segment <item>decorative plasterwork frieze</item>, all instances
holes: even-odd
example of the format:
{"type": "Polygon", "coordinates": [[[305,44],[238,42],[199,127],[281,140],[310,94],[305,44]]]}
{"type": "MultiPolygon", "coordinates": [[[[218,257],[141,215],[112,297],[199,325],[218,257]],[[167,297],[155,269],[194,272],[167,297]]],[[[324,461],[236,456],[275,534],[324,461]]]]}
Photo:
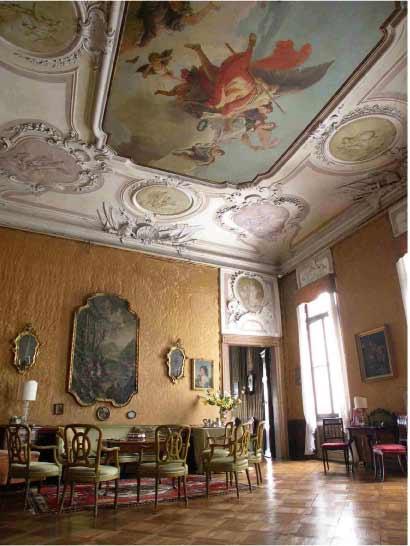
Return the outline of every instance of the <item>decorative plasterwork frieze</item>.
{"type": "Polygon", "coordinates": [[[395,160],[389,166],[374,171],[352,182],[340,185],[336,191],[340,193],[348,195],[353,202],[366,201],[373,211],[377,211],[381,207],[382,199],[388,195],[406,190],[407,182],[407,148],[405,147],[390,149],[387,154],[390,160],[395,160]]]}
{"type": "Polygon", "coordinates": [[[389,208],[389,216],[391,224],[394,237],[398,237],[403,234],[407,232],[407,199],[404,199],[389,208]]]}
{"type": "Polygon", "coordinates": [[[31,54],[19,48],[12,46],[15,50],[13,55],[39,70],[43,68],[48,70],[59,71],[78,64],[80,57],[85,53],[89,54],[93,59],[96,66],[98,66],[102,54],[106,54],[112,51],[114,31],[108,24],[108,17],[109,3],[105,2],[75,2],[80,15],[78,19],[78,30],[77,35],[69,49],[60,54],[53,56],[44,56],[31,54]]]}
{"type": "Polygon", "coordinates": [[[281,185],[267,186],[260,186],[253,188],[248,188],[234,192],[225,197],[226,205],[216,210],[216,222],[223,229],[236,234],[239,240],[249,245],[254,246],[263,241],[268,243],[285,242],[290,245],[300,228],[301,223],[309,212],[309,205],[301,197],[282,193],[281,185]]]}
{"type": "Polygon", "coordinates": [[[333,264],[332,255],[330,249],[325,249],[308,260],[296,268],[297,283],[299,288],[301,288],[333,272],[333,264]]]}
{"type": "Polygon", "coordinates": [[[123,206],[133,214],[150,215],[155,216],[157,222],[166,222],[172,219],[188,218],[199,213],[206,207],[207,201],[206,195],[202,192],[198,192],[194,187],[194,184],[183,180],[175,176],[152,175],[145,178],[138,179],[125,184],[121,190],[120,199],[123,206]],[[185,197],[184,204],[178,208],[178,203],[176,203],[176,197],[168,194],[168,189],[185,197]],[[141,196],[143,192],[145,196],[151,187],[150,206],[142,201],[141,196]]]}
{"type": "MultiPolygon", "coordinates": [[[[403,130],[403,116],[401,111],[397,108],[388,104],[369,104],[358,107],[343,116],[344,105],[342,104],[337,108],[335,112],[319,125],[315,132],[310,137],[315,144],[314,150],[311,155],[311,159],[316,160],[323,164],[332,165],[333,168],[338,165],[345,166],[346,162],[339,161],[330,154],[329,145],[331,139],[340,128],[353,121],[372,116],[376,116],[382,118],[390,120],[397,127],[397,138],[403,130]]],[[[369,160],[362,162],[353,162],[355,169],[360,168],[360,163],[365,163],[367,169],[369,160]]],[[[385,150],[382,155],[389,150],[385,150]]]]}
{"type": "Polygon", "coordinates": [[[193,235],[203,227],[180,223],[178,224],[160,224],[156,222],[148,214],[144,217],[132,217],[123,209],[105,205],[103,202],[102,210],[97,212],[103,231],[107,233],[115,235],[122,243],[128,239],[133,239],[144,245],[169,245],[175,247],[179,253],[183,251],[185,246],[195,242],[193,235]]]}
{"type": "Polygon", "coordinates": [[[281,336],[280,312],[277,282],[276,278],[266,276],[258,273],[240,270],[221,269],[221,321],[223,334],[281,336]]]}
{"type": "Polygon", "coordinates": [[[72,194],[92,192],[101,188],[104,182],[103,174],[109,171],[106,161],[111,157],[107,149],[99,150],[94,146],[82,141],[76,132],[71,131],[68,135],[64,135],[54,127],[42,121],[22,121],[24,122],[10,124],[0,130],[0,178],[6,179],[9,187],[21,192],[28,192],[38,194],[44,193],[49,191],[72,194]]]}

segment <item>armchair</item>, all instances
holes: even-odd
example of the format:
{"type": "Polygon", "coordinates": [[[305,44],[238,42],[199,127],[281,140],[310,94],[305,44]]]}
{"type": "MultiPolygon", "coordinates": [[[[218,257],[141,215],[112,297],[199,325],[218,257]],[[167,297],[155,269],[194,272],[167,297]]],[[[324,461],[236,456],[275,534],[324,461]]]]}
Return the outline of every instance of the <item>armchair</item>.
{"type": "Polygon", "coordinates": [[[81,424],[72,424],[64,426],[63,439],[64,439],[63,474],[64,486],[59,511],[61,513],[63,509],[65,496],[68,485],[71,485],[70,496],[70,507],[73,501],[74,490],[76,483],[89,483],[94,484],[94,515],[97,516],[98,508],[98,486],[103,482],[115,480],[115,490],[114,507],[116,510],[118,503],[118,485],[120,474],[119,458],[118,456],[119,448],[115,447],[109,448],[102,445],[103,434],[101,429],[93,425],[81,424]],[[92,454],[91,447],[92,443],[90,435],[91,430],[97,435],[97,444],[95,452],[92,454]],[[111,458],[114,458],[113,464],[108,464],[111,458]],[[106,458],[104,464],[101,460],[106,458]]]}
{"type": "Polygon", "coordinates": [[[251,448],[248,455],[248,459],[249,465],[253,464],[255,467],[257,481],[257,485],[263,482],[262,474],[260,465],[263,459],[263,443],[264,437],[265,421],[259,421],[258,426],[257,424],[256,434],[252,435],[250,439],[251,448]]]}
{"type": "Polygon", "coordinates": [[[250,492],[252,492],[252,488],[250,480],[248,465],[248,447],[250,435],[248,426],[244,425],[240,425],[234,428],[232,438],[229,444],[229,448],[228,455],[221,455],[215,447],[211,445],[209,453],[204,455],[204,466],[206,478],[206,489],[207,497],[209,494],[209,484],[211,472],[218,473],[226,473],[226,483],[228,488],[228,473],[234,473],[237,496],[239,500],[239,495],[238,472],[245,471],[247,478],[250,492]]]}
{"type": "Polygon", "coordinates": [[[30,443],[31,431],[29,426],[20,424],[18,425],[9,425],[6,429],[6,435],[9,463],[8,484],[12,478],[24,479],[26,483],[24,509],[27,505],[28,497],[31,482],[40,482],[39,490],[41,486],[41,482],[51,477],[57,477],[57,500],[59,499],[60,487],[61,467],[58,463],[57,454],[57,446],[38,446],[30,443]],[[32,448],[37,451],[53,449],[54,462],[32,461],[31,452],[32,448]]]}
{"type": "Polygon", "coordinates": [[[155,479],[155,509],[157,508],[158,500],[158,485],[161,478],[178,478],[178,497],[180,497],[180,485],[182,477],[184,493],[185,505],[187,508],[188,500],[186,486],[186,478],[188,474],[188,467],[186,462],[189,445],[191,430],[190,426],[170,425],[163,425],[156,428],[155,433],[155,453],[156,457],[155,462],[141,462],[137,468],[137,502],[139,502],[140,496],[141,478],[146,477],[155,479]]]}

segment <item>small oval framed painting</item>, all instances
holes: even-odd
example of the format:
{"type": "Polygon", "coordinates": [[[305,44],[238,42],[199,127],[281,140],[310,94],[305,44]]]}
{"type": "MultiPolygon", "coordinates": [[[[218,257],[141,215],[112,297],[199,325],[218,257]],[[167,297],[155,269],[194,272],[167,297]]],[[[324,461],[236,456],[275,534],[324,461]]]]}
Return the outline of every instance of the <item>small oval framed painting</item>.
{"type": "Polygon", "coordinates": [[[107,420],[110,416],[110,411],[108,407],[106,406],[102,406],[98,408],[97,407],[96,413],[97,419],[101,421],[103,421],[107,420]]]}

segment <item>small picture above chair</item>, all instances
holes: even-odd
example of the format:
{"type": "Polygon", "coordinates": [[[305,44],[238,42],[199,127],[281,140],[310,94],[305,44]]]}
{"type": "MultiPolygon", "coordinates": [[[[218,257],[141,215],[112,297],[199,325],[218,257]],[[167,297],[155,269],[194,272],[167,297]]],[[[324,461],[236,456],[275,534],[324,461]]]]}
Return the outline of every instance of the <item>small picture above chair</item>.
{"type": "Polygon", "coordinates": [[[40,344],[36,334],[31,324],[27,324],[25,328],[21,331],[13,341],[14,365],[19,373],[23,374],[33,367],[37,358],[40,344]]]}
{"type": "Polygon", "coordinates": [[[197,390],[214,389],[214,364],[212,360],[208,360],[200,358],[192,360],[192,378],[193,382],[192,389],[197,390]]]}
{"type": "Polygon", "coordinates": [[[186,356],[185,352],[181,344],[181,340],[179,338],[175,345],[171,347],[167,354],[167,359],[168,375],[173,384],[178,380],[184,377],[184,371],[186,356]]]}

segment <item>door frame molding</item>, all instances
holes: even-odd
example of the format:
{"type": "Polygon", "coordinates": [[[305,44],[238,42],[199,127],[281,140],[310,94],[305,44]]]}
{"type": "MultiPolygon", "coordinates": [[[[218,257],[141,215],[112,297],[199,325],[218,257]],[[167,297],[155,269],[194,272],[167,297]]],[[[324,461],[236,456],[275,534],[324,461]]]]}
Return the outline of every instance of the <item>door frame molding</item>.
{"type": "Polygon", "coordinates": [[[221,336],[222,376],[222,390],[226,392],[230,392],[230,381],[229,350],[230,346],[271,348],[274,355],[274,365],[271,369],[272,379],[272,391],[271,395],[273,407],[274,421],[276,456],[278,459],[288,458],[287,411],[285,385],[285,375],[283,355],[282,339],[277,337],[238,335],[229,334],[221,336]]]}

